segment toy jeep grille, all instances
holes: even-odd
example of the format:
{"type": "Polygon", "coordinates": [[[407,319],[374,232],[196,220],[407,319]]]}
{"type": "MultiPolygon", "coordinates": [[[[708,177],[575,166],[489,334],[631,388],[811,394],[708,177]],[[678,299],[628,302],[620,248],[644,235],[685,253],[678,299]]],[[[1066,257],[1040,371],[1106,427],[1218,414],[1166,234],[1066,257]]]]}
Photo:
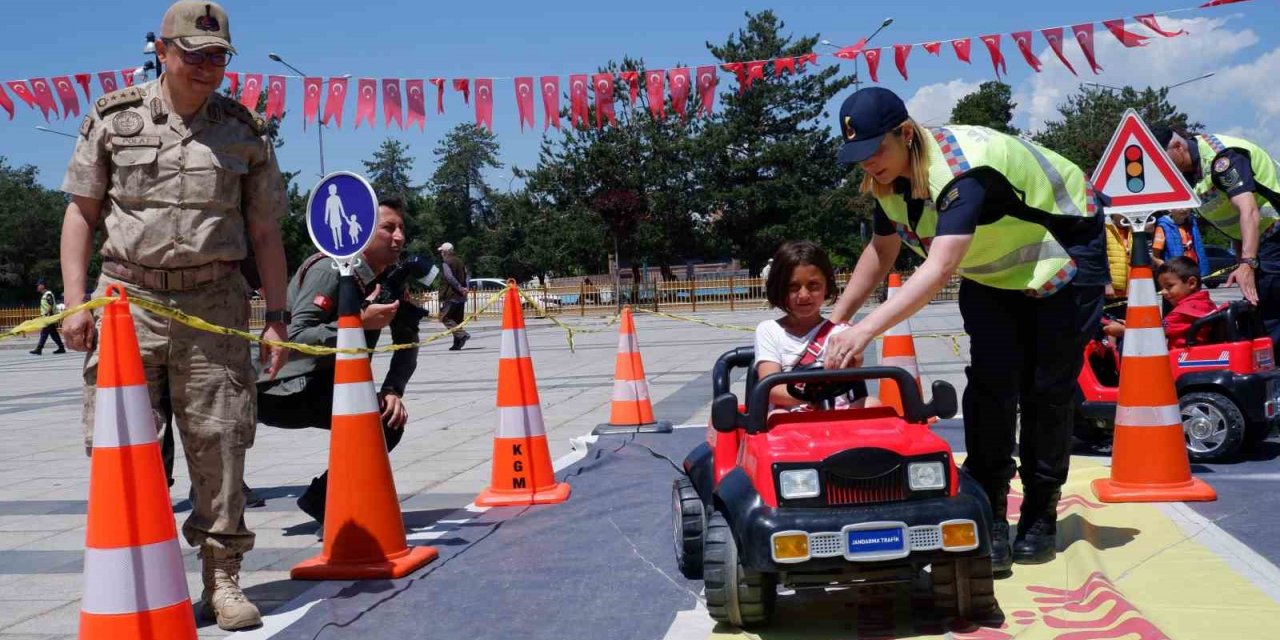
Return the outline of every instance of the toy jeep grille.
{"type": "Polygon", "coordinates": [[[826,503],[830,506],[864,504],[898,501],[906,499],[907,489],[904,474],[897,470],[874,478],[866,479],[857,479],[844,477],[828,472],[824,474],[823,482],[826,503]]]}

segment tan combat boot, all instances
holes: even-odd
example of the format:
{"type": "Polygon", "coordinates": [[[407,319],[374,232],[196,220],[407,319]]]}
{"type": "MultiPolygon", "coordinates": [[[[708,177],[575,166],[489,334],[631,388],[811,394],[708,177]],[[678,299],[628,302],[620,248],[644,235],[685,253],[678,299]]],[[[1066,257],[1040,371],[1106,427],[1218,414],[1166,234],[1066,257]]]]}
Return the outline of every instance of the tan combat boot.
{"type": "Polygon", "coordinates": [[[221,629],[230,631],[261,626],[261,615],[256,606],[249,601],[238,584],[242,554],[205,548],[202,552],[202,574],[204,590],[201,597],[202,608],[205,615],[214,618],[221,629]]]}

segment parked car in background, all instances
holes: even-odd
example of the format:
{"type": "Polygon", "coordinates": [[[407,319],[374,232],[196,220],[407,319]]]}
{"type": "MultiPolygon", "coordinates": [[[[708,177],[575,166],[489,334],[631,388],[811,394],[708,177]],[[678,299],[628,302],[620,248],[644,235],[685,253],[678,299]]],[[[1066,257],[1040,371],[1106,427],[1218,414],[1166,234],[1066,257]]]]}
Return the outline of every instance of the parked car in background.
{"type": "MultiPolygon", "coordinates": [[[[495,278],[473,278],[468,280],[467,286],[472,293],[472,300],[469,311],[484,305],[490,297],[506,287],[506,280],[495,278]]],[[[521,289],[529,297],[524,299],[522,306],[526,308],[533,308],[542,313],[546,313],[548,308],[555,309],[562,305],[561,296],[553,294],[544,294],[540,289],[521,289]]],[[[503,301],[500,297],[488,310],[495,312],[501,312],[503,301]]]]}
{"type": "Polygon", "coordinates": [[[1205,246],[1205,251],[1208,262],[1210,277],[1206,277],[1203,284],[1208,288],[1216,288],[1225,283],[1230,273],[1229,269],[1238,262],[1238,258],[1231,252],[1223,247],[1211,246],[1205,246]]]}

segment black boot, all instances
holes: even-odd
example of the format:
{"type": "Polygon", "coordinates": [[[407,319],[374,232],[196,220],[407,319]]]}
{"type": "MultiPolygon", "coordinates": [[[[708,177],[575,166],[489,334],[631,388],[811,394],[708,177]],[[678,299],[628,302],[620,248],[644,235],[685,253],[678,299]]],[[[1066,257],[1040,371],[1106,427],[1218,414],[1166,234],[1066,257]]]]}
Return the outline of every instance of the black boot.
{"type": "Polygon", "coordinates": [[[993,572],[998,575],[1005,575],[1011,572],[1013,562],[1010,550],[1009,527],[1007,520],[1007,498],[1009,487],[1006,483],[1001,488],[987,487],[986,492],[991,503],[993,515],[991,527],[991,559],[993,572]]]}
{"type": "Polygon", "coordinates": [[[454,334],[453,339],[453,343],[449,350],[452,351],[457,351],[461,349],[463,344],[465,340],[461,338],[456,334],[454,334]]]}
{"type": "Polygon", "coordinates": [[[1051,493],[1037,495],[1038,492],[1027,491],[1016,538],[1012,546],[1012,560],[1019,564],[1042,564],[1052,561],[1056,556],[1056,529],[1057,507],[1061,491],[1055,490],[1051,493]]]}
{"type": "Polygon", "coordinates": [[[297,504],[301,510],[322,525],[324,524],[327,489],[327,471],[321,476],[314,478],[305,493],[297,499],[297,504]]]}

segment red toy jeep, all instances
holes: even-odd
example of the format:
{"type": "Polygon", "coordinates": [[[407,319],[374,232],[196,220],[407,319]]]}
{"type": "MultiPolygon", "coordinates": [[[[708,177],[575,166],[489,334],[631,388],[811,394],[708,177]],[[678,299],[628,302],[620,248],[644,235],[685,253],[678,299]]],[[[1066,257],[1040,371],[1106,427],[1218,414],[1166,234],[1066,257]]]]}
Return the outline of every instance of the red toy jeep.
{"type": "Polygon", "coordinates": [[[708,438],[688,455],[673,488],[675,550],[680,568],[687,577],[705,579],[706,605],[713,619],[744,628],[769,622],[779,585],[795,589],[910,582],[928,566],[937,608],[945,615],[978,618],[995,611],[989,532],[991,507],[980,486],[955,466],[948,443],[931,431],[927,421],[933,416],[950,417],[956,412],[956,392],[947,382],[934,382],[932,404],[924,404],[909,373],[891,366],[831,371],[817,369],[775,374],[757,382],[752,371],[747,377],[747,412],[729,390],[731,368],[752,366],[754,350],[745,346],[720,356],[713,373],[714,398],[708,438]],[[904,391],[905,419],[889,408],[832,410],[832,400],[846,392],[852,382],[869,379],[894,379],[904,391]],[[781,384],[794,396],[823,407],[815,411],[769,414],[769,392],[781,384]]]}
{"type": "MultiPolygon", "coordinates": [[[[1255,307],[1245,301],[1234,301],[1193,323],[1186,348],[1170,349],[1169,355],[1176,386],[1189,456],[1194,462],[1215,462],[1232,458],[1244,447],[1264,440],[1275,426],[1280,412],[1280,372],[1274,367],[1272,342],[1264,330],[1255,307]],[[1201,341],[1202,329],[1210,335],[1201,341]]],[[[1109,439],[1113,431],[1119,381],[1119,354],[1114,346],[1100,339],[1086,344],[1084,363],[1078,379],[1079,397],[1075,433],[1081,440],[1093,443],[1109,439]]]]}

